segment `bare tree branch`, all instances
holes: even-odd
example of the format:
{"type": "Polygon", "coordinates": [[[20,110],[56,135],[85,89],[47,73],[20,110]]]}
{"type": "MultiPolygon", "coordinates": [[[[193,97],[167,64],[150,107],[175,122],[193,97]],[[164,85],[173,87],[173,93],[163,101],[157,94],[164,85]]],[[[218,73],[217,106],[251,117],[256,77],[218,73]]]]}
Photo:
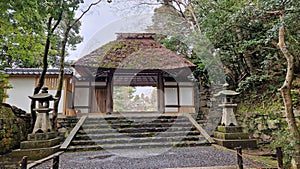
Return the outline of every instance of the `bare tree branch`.
{"type": "Polygon", "coordinates": [[[90,4],[88,8],[84,11],[83,12],[73,23],[74,24],[71,24],[70,28],[72,28],[85,14],[94,6],[100,3],[102,0],[97,0],[99,1],[90,4]]]}

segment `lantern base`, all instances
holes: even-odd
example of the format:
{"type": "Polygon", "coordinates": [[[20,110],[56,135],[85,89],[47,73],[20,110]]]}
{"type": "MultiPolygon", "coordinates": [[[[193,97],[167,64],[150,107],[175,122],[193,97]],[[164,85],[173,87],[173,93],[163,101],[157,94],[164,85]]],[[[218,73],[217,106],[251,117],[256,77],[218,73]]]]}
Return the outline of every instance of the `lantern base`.
{"type": "Polygon", "coordinates": [[[30,160],[37,160],[48,156],[58,151],[60,147],[60,138],[58,137],[56,132],[49,132],[45,133],[37,133],[29,134],[28,137],[28,141],[22,141],[20,145],[20,149],[14,150],[13,150],[12,154],[14,157],[18,157],[20,158],[24,156],[28,156],[30,160]]]}
{"type": "Polygon", "coordinates": [[[243,128],[239,126],[218,126],[217,131],[214,132],[214,141],[219,145],[223,146],[227,148],[233,149],[237,147],[248,148],[252,149],[256,149],[257,147],[257,140],[253,139],[249,139],[249,134],[244,132],[243,133],[243,128]]]}

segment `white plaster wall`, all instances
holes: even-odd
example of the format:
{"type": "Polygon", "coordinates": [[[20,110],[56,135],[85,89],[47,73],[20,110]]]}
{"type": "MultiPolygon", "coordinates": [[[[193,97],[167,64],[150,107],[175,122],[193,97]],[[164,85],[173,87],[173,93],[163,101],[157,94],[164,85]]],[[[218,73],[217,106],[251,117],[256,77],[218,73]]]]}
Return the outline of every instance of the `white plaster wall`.
{"type": "MultiPolygon", "coordinates": [[[[30,112],[30,108],[31,100],[28,96],[32,96],[35,84],[35,78],[30,78],[26,77],[28,78],[9,78],[9,82],[12,86],[13,88],[7,90],[7,93],[9,97],[5,100],[5,102],[11,105],[13,105],[24,110],[28,113],[30,112]]],[[[62,95],[59,106],[59,112],[60,114],[63,110],[63,100],[65,99],[63,93],[65,92],[63,91],[62,90],[62,95]]],[[[49,90],[49,93],[53,95],[54,96],[56,92],[56,90],[49,90]]],[[[53,102],[51,102],[50,107],[53,108],[53,102]]]]}
{"type": "MultiPolygon", "coordinates": [[[[62,90],[61,97],[59,104],[58,111],[60,113],[62,113],[63,109],[63,100],[65,99],[64,96],[64,90],[62,90]]],[[[56,90],[49,90],[48,93],[54,96],[55,96],[56,92],[56,90]]],[[[50,108],[53,108],[54,101],[51,101],[50,104],[50,108]]]]}
{"type": "Polygon", "coordinates": [[[9,82],[12,86],[13,88],[7,90],[8,97],[5,102],[9,104],[14,105],[24,110],[29,113],[30,111],[30,103],[31,101],[29,97],[27,96],[31,96],[33,94],[33,90],[35,83],[35,78],[9,78],[9,82]]]}

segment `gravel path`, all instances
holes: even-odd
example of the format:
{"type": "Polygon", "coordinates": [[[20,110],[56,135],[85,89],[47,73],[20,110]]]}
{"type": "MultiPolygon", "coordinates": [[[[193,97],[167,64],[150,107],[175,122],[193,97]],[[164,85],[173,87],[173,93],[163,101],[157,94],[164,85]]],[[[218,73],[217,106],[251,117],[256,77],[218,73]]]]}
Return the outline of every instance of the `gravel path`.
{"type": "MultiPolygon", "coordinates": [[[[162,149],[136,150],[127,150],[111,152],[106,151],[84,152],[65,153],[60,156],[60,168],[63,169],[121,169],[150,169],[167,168],[190,167],[197,167],[220,166],[231,166],[237,164],[236,159],[236,154],[228,151],[217,149],[211,145],[206,147],[177,148],[174,148],[169,150],[159,151],[162,149]]],[[[42,169],[47,168],[51,165],[50,162],[39,166],[35,168],[42,169]]]]}

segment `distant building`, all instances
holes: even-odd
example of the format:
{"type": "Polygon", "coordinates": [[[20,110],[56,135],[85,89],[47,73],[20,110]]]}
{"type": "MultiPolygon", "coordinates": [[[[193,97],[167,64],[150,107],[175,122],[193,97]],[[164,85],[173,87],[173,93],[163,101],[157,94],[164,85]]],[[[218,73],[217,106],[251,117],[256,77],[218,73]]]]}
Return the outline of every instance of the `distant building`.
{"type": "MultiPolygon", "coordinates": [[[[117,33],[117,39],[106,44],[79,59],[72,65],[76,71],[74,74],[69,70],[65,71],[63,90],[59,110],[63,115],[68,115],[68,109],[74,109],[78,113],[119,113],[114,111],[115,103],[113,99],[114,91],[114,87],[121,86],[146,87],[153,87],[156,94],[154,94],[155,98],[150,97],[157,105],[157,109],[153,108],[148,113],[154,112],[165,113],[196,113],[195,106],[194,78],[191,71],[197,66],[175,52],[168,49],[155,41],[155,34],[151,33],[117,33]]],[[[9,83],[14,87],[5,92],[10,96],[3,101],[5,102],[14,105],[29,112],[30,108],[30,99],[27,97],[33,95],[33,90],[43,69],[19,68],[17,69],[5,69],[4,73],[9,75],[9,83]]],[[[59,69],[48,69],[44,85],[48,87],[51,94],[55,94],[58,83],[58,79],[59,69]]],[[[145,106],[145,103],[141,103],[135,106],[145,106]]],[[[136,111],[131,109],[129,112],[136,111]]]]}
{"type": "Polygon", "coordinates": [[[121,86],[135,86],[133,87],[148,86],[155,87],[157,92],[157,112],[164,113],[195,113],[194,80],[192,74],[192,70],[197,66],[175,52],[168,49],[155,40],[155,33],[117,33],[117,39],[106,44],[77,60],[73,66],[80,77],[74,83],[74,108],[79,110],[83,113],[93,112],[114,113],[114,109],[115,103],[113,99],[114,87],[121,86]]]}

